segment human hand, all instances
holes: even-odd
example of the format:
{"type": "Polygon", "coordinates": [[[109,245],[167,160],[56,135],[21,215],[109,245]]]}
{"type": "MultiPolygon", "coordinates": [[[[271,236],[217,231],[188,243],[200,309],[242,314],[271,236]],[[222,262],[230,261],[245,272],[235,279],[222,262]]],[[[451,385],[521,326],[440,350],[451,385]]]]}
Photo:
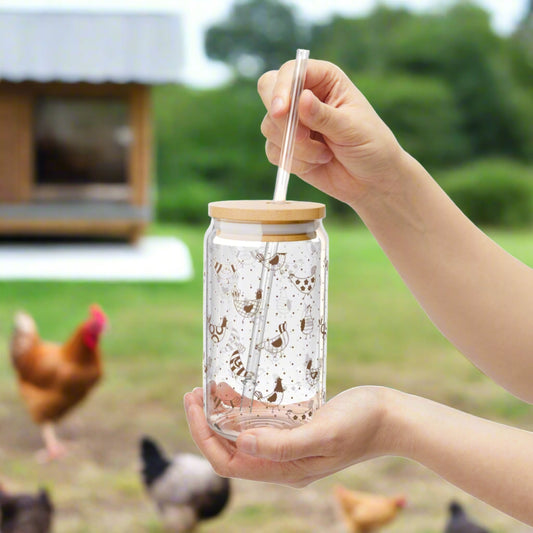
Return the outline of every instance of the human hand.
{"type": "MultiPolygon", "coordinates": [[[[374,190],[387,191],[397,178],[399,166],[404,153],[392,133],[362,94],[339,68],[328,62],[309,59],[304,87],[299,104],[299,120],[292,166],[292,172],[324,192],[356,208],[361,199],[374,190]]],[[[260,129],[267,139],[266,146],[267,157],[274,165],[279,162],[283,133],[290,104],[290,92],[294,61],[289,61],[278,70],[265,73],[258,81],[258,90],[267,112],[260,129]]]]}
{"type": "Polygon", "coordinates": [[[256,428],[241,433],[235,443],[225,439],[211,430],[207,423],[203,409],[203,390],[198,388],[185,395],[184,402],[189,425],[194,441],[219,475],[226,477],[236,477],[301,487],[353,464],[375,457],[389,453],[389,443],[387,405],[395,391],[379,387],[357,387],[343,392],[328,402],[316,412],[310,422],[292,429],[256,428]]]}

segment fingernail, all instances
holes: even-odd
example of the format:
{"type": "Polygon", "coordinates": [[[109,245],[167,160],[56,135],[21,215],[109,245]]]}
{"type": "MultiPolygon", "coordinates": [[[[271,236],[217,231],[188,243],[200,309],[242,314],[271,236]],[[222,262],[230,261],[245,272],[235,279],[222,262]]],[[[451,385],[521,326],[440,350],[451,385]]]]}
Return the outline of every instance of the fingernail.
{"type": "Polygon", "coordinates": [[[255,455],[257,451],[257,441],[255,436],[251,435],[243,435],[238,439],[237,444],[239,450],[247,454],[251,455],[255,455]]]}
{"type": "Polygon", "coordinates": [[[190,406],[190,402],[189,395],[191,393],[186,393],[183,398],[184,406],[186,413],[188,414],[190,406]]]}
{"type": "Polygon", "coordinates": [[[271,112],[272,114],[276,114],[282,110],[284,106],[284,103],[282,98],[280,97],[276,97],[272,102],[271,108],[271,112]]]}

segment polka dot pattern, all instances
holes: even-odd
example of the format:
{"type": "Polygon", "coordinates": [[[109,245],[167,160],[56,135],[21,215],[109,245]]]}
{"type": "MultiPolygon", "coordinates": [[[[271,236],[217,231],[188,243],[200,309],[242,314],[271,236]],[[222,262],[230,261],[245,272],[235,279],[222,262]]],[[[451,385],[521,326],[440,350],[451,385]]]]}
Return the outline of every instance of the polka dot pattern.
{"type": "MultiPolygon", "coordinates": [[[[301,422],[309,419],[324,397],[327,311],[327,242],[316,236],[310,239],[278,242],[273,249],[272,243],[221,237],[212,230],[207,236],[204,263],[204,314],[206,322],[204,328],[204,383],[223,383],[241,396],[247,374],[247,364],[250,351],[260,350],[260,362],[253,399],[267,404],[271,416],[283,416],[301,422]],[[268,272],[269,287],[261,287],[261,276],[268,272]]],[[[233,402],[225,408],[238,409],[233,402]]]]}

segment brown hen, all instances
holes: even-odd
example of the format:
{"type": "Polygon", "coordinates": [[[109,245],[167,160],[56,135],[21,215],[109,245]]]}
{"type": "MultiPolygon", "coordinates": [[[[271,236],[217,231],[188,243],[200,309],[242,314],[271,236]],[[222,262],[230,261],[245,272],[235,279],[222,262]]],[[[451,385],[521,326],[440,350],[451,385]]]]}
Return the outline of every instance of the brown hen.
{"type": "Polygon", "coordinates": [[[56,437],[54,424],[70,410],[82,401],[102,377],[102,365],[99,344],[100,336],[106,325],[107,318],[99,306],[94,305],[90,307],[88,319],[78,326],[70,338],[62,345],[41,340],[35,322],[31,316],[22,312],[16,313],[11,344],[11,359],[17,375],[20,392],[33,420],[41,426],[43,438],[46,446],[46,459],[53,459],[62,455],[66,450],[56,437]]]}

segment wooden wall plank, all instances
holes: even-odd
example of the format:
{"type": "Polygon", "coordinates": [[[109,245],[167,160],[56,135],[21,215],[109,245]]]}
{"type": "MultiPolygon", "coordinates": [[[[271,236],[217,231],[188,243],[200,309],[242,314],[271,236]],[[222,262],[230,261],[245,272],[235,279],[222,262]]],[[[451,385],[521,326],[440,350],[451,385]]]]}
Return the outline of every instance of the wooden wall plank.
{"type": "Polygon", "coordinates": [[[133,135],[133,140],[130,153],[130,181],[132,188],[132,203],[135,205],[149,205],[151,201],[150,196],[151,172],[152,144],[150,92],[149,87],[138,85],[133,85],[130,99],[131,121],[131,127],[133,135]]]}
{"type": "Polygon", "coordinates": [[[31,95],[26,92],[18,93],[8,90],[3,90],[0,86],[0,203],[15,203],[26,202],[31,199],[33,180],[32,119],[32,104],[31,95]]]}

